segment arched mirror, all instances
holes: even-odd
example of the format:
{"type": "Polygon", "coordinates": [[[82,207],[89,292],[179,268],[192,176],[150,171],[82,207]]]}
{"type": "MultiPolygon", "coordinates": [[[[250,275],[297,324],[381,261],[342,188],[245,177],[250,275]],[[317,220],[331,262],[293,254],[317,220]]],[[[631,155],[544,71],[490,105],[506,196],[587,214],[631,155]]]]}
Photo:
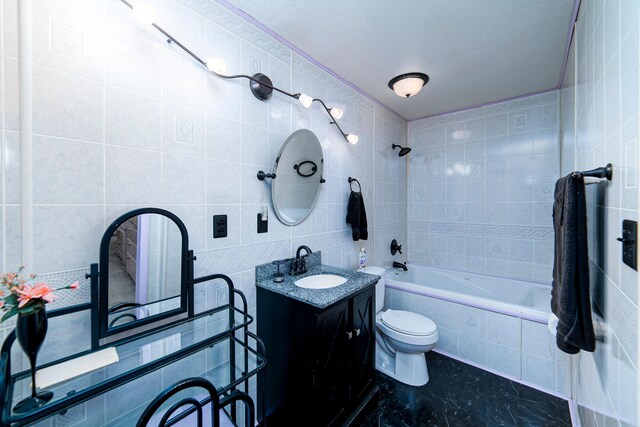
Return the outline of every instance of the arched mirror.
{"type": "Polygon", "coordinates": [[[165,210],[154,208],[143,208],[126,213],[114,221],[107,229],[101,241],[100,252],[98,291],[99,303],[99,331],[102,338],[152,322],[178,315],[187,311],[188,280],[188,235],[183,223],[177,216],[165,210]]]}
{"type": "Polygon", "coordinates": [[[283,144],[274,165],[274,169],[277,179],[272,180],[271,194],[274,210],[279,220],[286,225],[297,225],[307,218],[314,206],[318,197],[323,181],[323,154],[319,140],[311,130],[301,129],[291,134],[283,144]]]}

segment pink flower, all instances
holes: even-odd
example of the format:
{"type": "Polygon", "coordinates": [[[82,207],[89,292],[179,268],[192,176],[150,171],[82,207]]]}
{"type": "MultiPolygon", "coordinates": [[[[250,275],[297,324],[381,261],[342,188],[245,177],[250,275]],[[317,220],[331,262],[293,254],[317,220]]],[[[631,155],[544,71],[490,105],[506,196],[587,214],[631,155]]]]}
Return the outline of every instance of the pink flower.
{"type": "Polygon", "coordinates": [[[79,285],[79,284],[77,281],[75,282],[70,285],[69,286],[70,289],[77,289],[79,285]]]}
{"type": "Polygon", "coordinates": [[[22,308],[24,306],[32,300],[36,299],[40,299],[47,303],[52,302],[56,298],[48,284],[41,282],[34,285],[35,286],[24,285],[21,289],[17,290],[18,295],[19,293],[18,301],[20,301],[18,308],[22,308]]]}

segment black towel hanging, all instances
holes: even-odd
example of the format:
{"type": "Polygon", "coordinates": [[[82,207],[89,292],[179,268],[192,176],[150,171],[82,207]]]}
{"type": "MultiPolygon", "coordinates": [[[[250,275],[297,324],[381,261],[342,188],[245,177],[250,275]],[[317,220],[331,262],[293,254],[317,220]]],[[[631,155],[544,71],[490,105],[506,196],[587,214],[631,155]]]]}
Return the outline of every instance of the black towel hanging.
{"type": "Polygon", "coordinates": [[[353,241],[364,240],[368,240],[368,226],[366,212],[362,193],[361,192],[362,188],[358,180],[349,176],[348,180],[351,190],[347,208],[346,223],[351,225],[352,231],[352,237],[353,241]],[[358,183],[358,191],[353,190],[353,182],[358,183]]]}

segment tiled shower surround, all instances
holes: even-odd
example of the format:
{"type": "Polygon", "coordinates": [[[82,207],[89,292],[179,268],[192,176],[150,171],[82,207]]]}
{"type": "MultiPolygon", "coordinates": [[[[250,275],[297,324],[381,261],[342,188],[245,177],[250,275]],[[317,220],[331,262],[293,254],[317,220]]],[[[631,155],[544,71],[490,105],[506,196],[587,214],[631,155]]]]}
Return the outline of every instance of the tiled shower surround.
{"type": "Polygon", "coordinates": [[[560,173],[558,133],[558,91],[547,93],[441,116],[409,122],[409,138],[412,149],[408,182],[410,194],[408,205],[410,246],[410,259],[420,263],[458,270],[550,283],[553,257],[553,235],[551,215],[554,184],[560,173]]]}
{"type": "MultiPolygon", "coordinates": [[[[141,24],[120,0],[32,0],[32,69],[33,99],[19,99],[20,64],[18,6],[23,0],[2,0],[2,105],[2,207],[0,217],[4,232],[0,244],[2,271],[14,271],[21,263],[58,287],[80,279],[81,292],[64,291],[51,308],[87,301],[89,281],[83,278],[90,263],[98,261],[101,235],[114,218],[132,209],[147,206],[160,207],[177,214],[189,230],[189,247],[196,252],[195,274],[227,273],[248,298],[250,314],[255,315],[255,265],[291,256],[301,243],[322,252],[326,264],[356,268],[360,246],[367,248],[369,264],[391,266],[392,258],[387,248],[392,239],[406,243],[406,158],[399,159],[391,143],[407,144],[406,122],[368,99],[214,1],[178,0],[151,0],[146,2],[156,11],[157,22],[201,57],[223,56],[229,73],[266,73],[277,86],[292,92],[302,92],[345,110],[339,125],[360,137],[357,146],[346,143],[317,102],[307,111],[295,100],[276,94],[265,103],[253,97],[245,80],[226,81],[213,76],[162,37],[156,30],[141,24]],[[300,128],[312,129],[323,146],[325,183],[311,216],[297,227],[283,226],[269,206],[269,233],[256,234],[256,214],[270,204],[268,183],[256,180],[257,170],[271,171],[276,155],[289,134],[300,128]],[[345,219],[350,175],[360,181],[368,214],[369,241],[353,242],[345,219]],[[32,149],[33,191],[21,186],[20,102],[33,107],[32,149]],[[228,214],[228,238],[212,239],[214,214],[228,214]],[[33,201],[33,219],[20,214],[25,200],[33,201]],[[28,243],[21,233],[21,218],[34,237],[28,243]]],[[[41,425],[132,425],[148,402],[180,376],[196,376],[226,360],[203,352],[47,420],[41,425]]],[[[45,362],[89,347],[89,313],[81,313],[65,322],[53,318],[38,362],[45,362]]],[[[199,309],[213,307],[227,300],[220,281],[198,285],[196,300],[199,309]]],[[[0,325],[0,343],[14,326],[10,322],[0,325]]],[[[21,352],[15,345],[13,363],[19,365],[21,352]]],[[[404,262],[406,254],[393,258],[404,262]]]]}

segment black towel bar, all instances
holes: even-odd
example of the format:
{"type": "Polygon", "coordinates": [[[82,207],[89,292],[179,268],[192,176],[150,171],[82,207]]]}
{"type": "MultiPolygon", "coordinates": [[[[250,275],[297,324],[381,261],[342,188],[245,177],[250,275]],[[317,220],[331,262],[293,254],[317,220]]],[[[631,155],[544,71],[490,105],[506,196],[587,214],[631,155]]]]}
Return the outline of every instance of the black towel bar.
{"type": "Polygon", "coordinates": [[[355,182],[357,183],[359,188],[358,187],[358,192],[361,192],[361,186],[358,180],[354,178],[350,177],[348,177],[348,181],[350,185],[350,190],[353,191],[354,191],[352,187],[352,183],[355,182]]]}
{"type": "Polygon", "coordinates": [[[610,181],[612,180],[613,167],[611,163],[608,163],[606,166],[586,171],[577,171],[572,173],[572,177],[575,178],[586,177],[605,178],[610,181]]]}

